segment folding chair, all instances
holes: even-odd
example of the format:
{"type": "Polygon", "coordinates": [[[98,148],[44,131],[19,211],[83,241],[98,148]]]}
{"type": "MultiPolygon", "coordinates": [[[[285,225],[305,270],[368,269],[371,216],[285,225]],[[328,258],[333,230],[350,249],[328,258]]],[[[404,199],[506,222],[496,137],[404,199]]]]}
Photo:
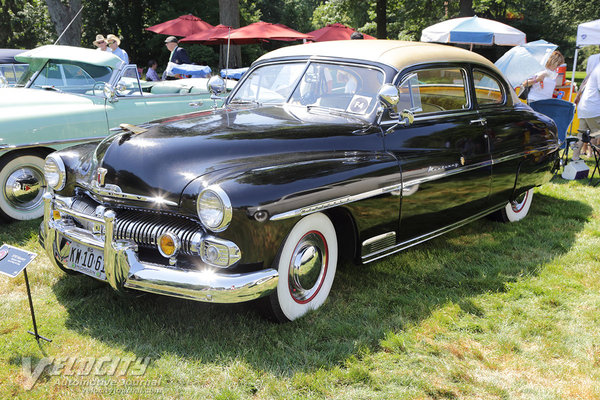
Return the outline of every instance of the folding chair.
{"type": "Polygon", "coordinates": [[[561,149],[564,149],[561,159],[563,160],[562,164],[566,166],[570,144],[579,140],[576,136],[567,137],[566,134],[569,127],[574,117],[575,111],[575,104],[567,101],[552,98],[554,99],[548,99],[536,101],[529,104],[532,109],[545,115],[553,119],[557,127],[557,131],[561,149]]]}

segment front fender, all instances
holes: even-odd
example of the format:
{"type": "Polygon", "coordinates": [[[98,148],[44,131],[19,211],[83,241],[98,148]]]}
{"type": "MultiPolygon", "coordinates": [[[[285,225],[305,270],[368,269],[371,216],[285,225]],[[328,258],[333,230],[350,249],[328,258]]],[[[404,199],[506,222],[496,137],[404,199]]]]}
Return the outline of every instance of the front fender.
{"type": "MultiPolygon", "coordinates": [[[[254,168],[225,174],[221,171],[213,176],[207,175],[199,178],[187,187],[182,198],[182,209],[195,209],[196,197],[203,187],[218,184],[229,196],[234,210],[232,221],[228,229],[217,235],[234,242],[239,245],[243,255],[241,264],[260,263],[270,265],[286,235],[293,226],[303,215],[356,203],[369,198],[374,198],[399,187],[400,175],[398,163],[394,157],[384,152],[352,152],[316,160],[298,161],[254,168]]],[[[356,208],[350,206],[358,226],[364,229],[371,224],[367,213],[356,212],[356,208]]],[[[399,200],[385,203],[390,209],[388,214],[390,221],[397,221],[399,213],[399,200]]]]}

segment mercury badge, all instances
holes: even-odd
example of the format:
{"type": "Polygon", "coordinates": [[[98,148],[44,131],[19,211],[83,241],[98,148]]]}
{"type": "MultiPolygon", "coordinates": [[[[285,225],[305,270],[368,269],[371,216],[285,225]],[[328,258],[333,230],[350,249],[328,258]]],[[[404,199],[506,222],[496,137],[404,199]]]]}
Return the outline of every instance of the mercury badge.
{"type": "Polygon", "coordinates": [[[105,177],[107,173],[107,169],[101,167],[97,169],[97,173],[96,175],[97,181],[99,186],[102,187],[105,185],[105,177]]]}
{"type": "Polygon", "coordinates": [[[461,166],[464,166],[465,164],[465,160],[464,156],[461,156],[460,158],[460,162],[461,166]]]}

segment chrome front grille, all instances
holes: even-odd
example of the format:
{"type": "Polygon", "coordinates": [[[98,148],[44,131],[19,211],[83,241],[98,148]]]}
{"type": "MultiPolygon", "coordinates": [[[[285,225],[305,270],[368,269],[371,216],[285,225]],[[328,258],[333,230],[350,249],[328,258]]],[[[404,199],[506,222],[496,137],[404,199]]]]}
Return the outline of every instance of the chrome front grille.
{"type": "Polygon", "coordinates": [[[158,242],[158,238],[164,233],[170,232],[178,236],[181,241],[182,246],[180,251],[184,254],[191,255],[198,254],[202,232],[198,224],[193,221],[178,217],[153,213],[124,210],[117,212],[117,217],[115,221],[114,237],[117,239],[131,240],[140,246],[149,247],[155,247],[158,242]]]}
{"type": "MultiPolygon", "coordinates": [[[[130,240],[135,242],[138,246],[152,248],[156,248],[160,235],[170,232],[178,236],[181,241],[180,253],[188,255],[199,255],[203,233],[199,223],[192,220],[174,215],[163,214],[159,212],[122,209],[115,209],[116,214],[113,237],[118,240],[130,240]]],[[[69,208],[86,215],[95,216],[99,204],[88,198],[77,198],[72,201],[69,208]]],[[[100,228],[92,222],[75,219],[83,228],[94,233],[100,233],[100,228]]]]}

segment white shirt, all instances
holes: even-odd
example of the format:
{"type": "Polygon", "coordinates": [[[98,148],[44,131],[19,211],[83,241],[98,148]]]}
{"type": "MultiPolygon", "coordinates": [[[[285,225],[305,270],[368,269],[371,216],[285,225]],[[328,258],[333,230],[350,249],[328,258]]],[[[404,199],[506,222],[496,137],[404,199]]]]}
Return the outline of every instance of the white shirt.
{"type": "Polygon", "coordinates": [[[597,66],[591,73],[585,86],[577,108],[577,113],[579,118],[595,118],[600,116],[600,66],[597,66]]]}
{"type": "Polygon", "coordinates": [[[537,82],[532,86],[528,96],[528,100],[529,102],[553,98],[554,89],[556,85],[556,78],[559,74],[557,72],[547,69],[536,74],[536,78],[543,77],[543,79],[541,82],[537,82]]]}
{"type": "Polygon", "coordinates": [[[598,54],[594,54],[589,57],[587,61],[586,74],[587,75],[589,75],[595,68],[598,64],[600,60],[600,53],[598,54]]]}

